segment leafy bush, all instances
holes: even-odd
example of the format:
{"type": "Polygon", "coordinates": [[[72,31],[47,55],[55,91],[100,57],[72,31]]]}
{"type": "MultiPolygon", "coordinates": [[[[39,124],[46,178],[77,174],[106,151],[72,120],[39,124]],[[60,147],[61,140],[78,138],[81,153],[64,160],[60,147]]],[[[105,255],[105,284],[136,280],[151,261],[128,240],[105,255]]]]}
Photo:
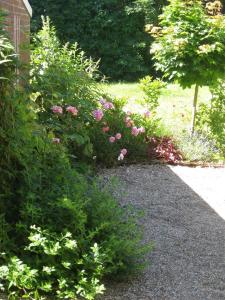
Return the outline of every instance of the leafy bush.
{"type": "Polygon", "coordinates": [[[212,97],[210,104],[201,104],[197,116],[197,122],[198,130],[201,131],[211,138],[224,153],[225,156],[224,150],[225,146],[225,83],[222,79],[221,81],[219,81],[211,87],[212,97]]]}
{"type": "MultiPolygon", "coordinates": [[[[89,157],[89,162],[93,162],[92,157],[97,157],[97,161],[109,165],[114,164],[118,157],[122,160],[124,156],[121,152],[128,152],[125,147],[129,147],[129,152],[128,156],[135,160],[146,157],[147,151],[144,133],[153,134],[157,127],[157,121],[155,117],[147,118],[142,117],[137,114],[132,115],[133,121],[129,129],[124,119],[129,117],[123,111],[124,103],[117,100],[112,103],[110,99],[107,101],[100,97],[100,92],[94,79],[96,67],[91,60],[85,59],[84,55],[77,50],[72,49],[68,46],[62,48],[56,36],[55,28],[51,26],[48,17],[47,20],[43,20],[43,29],[37,34],[36,41],[36,47],[32,56],[32,84],[34,91],[33,98],[38,106],[38,114],[41,124],[47,128],[48,133],[52,135],[53,142],[57,144],[61,143],[69,149],[70,156],[77,162],[83,160],[87,162],[87,157],[89,157]],[[143,134],[132,134],[132,130],[137,130],[138,125],[143,134]],[[117,143],[114,143],[115,136],[111,136],[111,141],[109,134],[117,135],[117,143]],[[101,100],[106,103],[100,104],[101,100]],[[75,78],[79,76],[79,81],[75,78]],[[110,130],[106,130],[109,125],[110,130]],[[59,74],[56,78],[55,74],[59,74]]],[[[146,101],[151,108],[155,108],[162,86],[161,81],[154,81],[150,84],[148,80],[148,93],[146,101]]]]}
{"type": "MultiPolygon", "coordinates": [[[[17,79],[14,69],[16,65],[13,59],[13,49],[7,38],[1,38],[2,51],[0,64],[5,78],[0,78],[1,91],[0,120],[0,136],[1,140],[0,149],[0,212],[0,252],[7,253],[6,260],[0,258],[2,287],[9,289],[12,298],[17,299],[20,295],[29,299],[43,299],[42,294],[52,293],[55,297],[73,299],[75,294],[87,299],[93,299],[96,294],[102,292],[102,286],[99,281],[103,275],[127,271],[139,265],[139,261],[145,251],[145,247],[140,245],[141,229],[137,224],[137,213],[127,216],[126,208],[121,208],[107,187],[102,187],[92,174],[85,176],[78,173],[72,166],[67,148],[54,137],[48,123],[41,119],[45,112],[45,105],[51,109],[50,103],[44,103],[42,112],[29,98],[24,90],[16,88],[15,83],[17,79]],[[56,273],[47,274],[50,269],[44,269],[46,274],[43,274],[43,268],[49,266],[56,269],[56,273]],[[67,246],[76,240],[78,248],[69,250],[67,246]],[[25,253],[24,248],[27,244],[27,235],[30,235],[30,244],[25,253]],[[67,258],[73,260],[62,262],[62,258],[67,258]],[[37,226],[30,232],[32,224],[37,226]],[[73,268],[67,269],[71,261],[73,268]],[[40,117],[39,124],[35,121],[40,117]]],[[[43,87],[45,82],[41,78],[40,99],[51,101],[55,104],[54,100],[43,87]]],[[[69,109],[67,118],[73,117],[74,109],[69,109]]],[[[38,77],[32,77],[34,86],[38,81],[38,77]]],[[[77,89],[82,91],[83,81],[77,89]]],[[[57,116],[51,114],[50,120],[57,116]]],[[[45,83],[49,90],[50,85],[45,83]]],[[[90,90],[88,85],[85,91],[90,90]]],[[[81,62],[81,71],[83,66],[81,62]]]]}
{"type": "Polygon", "coordinates": [[[29,262],[25,263],[16,257],[9,258],[8,264],[0,267],[0,285],[4,289],[4,283],[8,283],[9,298],[15,300],[22,296],[31,299],[47,299],[45,296],[51,293],[51,297],[59,299],[74,299],[79,295],[86,299],[94,299],[96,294],[100,294],[104,291],[104,287],[100,282],[103,272],[104,255],[100,252],[97,243],[91,247],[90,252],[80,257],[80,251],[79,246],[70,233],[66,232],[60,235],[51,233],[38,227],[32,226],[29,238],[30,243],[24,250],[31,252],[31,256],[26,256],[23,258],[29,262]]]}
{"type": "Polygon", "coordinates": [[[113,99],[115,100],[100,99],[98,109],[98,111],[102,113],[101,119],[95,121],[90,132],[91,139],[94,148],[94,152],[97,162],[102,163],[107,166],[112,166],[126,158],[131,162],[146,160],[147,156],[147,137],[156,134],[159,124],[159,120],[147,110],[142,114],[127,112],[124,111],[124,107],[126,103],[126,99],[113,99]],[[111,103],[111,109],[106,107],[111,103]]]}
{"type": "Polygon", "coordinates": [[[182,156],[181,152],[177,148],[174,141],[170,138],[167,137],[159,138],[154,137],[150,139],[150,141],[148,151],[149,158],[156,158],[171,164],[177,163],[181,161],[183,157],[182,156]]]}
{"type": "Polygon", "coordinates": [[[160,96],[161,96],[164,86],[165,88],[165,83],[164,83],[159,79],[152,80],[154,79],[150,76],[147,76],[140,80],[140,87],[141,89],[145,94],[146,95],[143,102],[145,102],[143,104],[147,105],[148,109],[152,112],[155,112],[156,109],[159,105],[158,101],[160,96]]]}
{"type": "Polygon", "coordinates": [[[82,51],[78,49],[77,43],[71,46],[68,44],[62,46],[56,36],[55,28],[50,23],[49,18],[43,20],[43,27],[36,35],[34,41],[34,48],[31,59],[31,84],[33,93],[32,98],[35,102],[37,106],[38,119],[46,128],[50,132],[61,137],[63,132],[63,142],[72,148],[72,152],[79,157],[83,155],[87,156],[91,155],[92,149],[87,131],[87,127],[91,117],[90,113],[95,104],[95,99],[100,97],[100,92],[94,79],[97,74],[97,67],[98,63],[94,63],[91,59],[87,59],[82,51]],[[60,117],[61,114],[55,110],[58,106],[62,107],[64,110],[69,109],[68,113],[64,117],[60,117]],[[51,113],[53,109],[55,116],[51,113]]]}
{"type": "Polygon", "coordinates": [[[214,142],[210,140],[208,136],[198,133],[200,132],[195,132],[194,136],[190,136],[190,134],[186,133],[184,133],[178,137],[177,137],[176,141],[179,148],[185,160],[195,162],[195,161],[210,162],[216,160],[218,157],[218,150],[214,142]]]}

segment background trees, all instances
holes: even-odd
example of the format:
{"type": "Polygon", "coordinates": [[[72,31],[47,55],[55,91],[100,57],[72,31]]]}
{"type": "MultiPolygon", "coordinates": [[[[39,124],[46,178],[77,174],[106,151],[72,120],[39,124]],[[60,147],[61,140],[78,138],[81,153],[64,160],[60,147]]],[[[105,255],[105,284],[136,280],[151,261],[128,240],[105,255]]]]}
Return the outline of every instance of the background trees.
{"type": "Polygon", "coordinates": [[[149,55],[149,49],[152,39],[144,30],[146,23],[150,23],[157,22],[157,17],[163,6],[168,1],[164,0],[157,1],[153,0],[84,0],[86,1],[72,0],[65,1],[59,0],[32,0],[30,1],[34,11],[34,15],[32,27],[34,32],[41,27],[41,15],[45,15],[49,16],[57,30],[58,35],[62,42],[78,42],[81,48],[85,51],[87,55],[95,59],[101,59],[100,66],[100,71],[112,80],[135,80],[145,75],[150,73],[152,66],[149,55]]]}

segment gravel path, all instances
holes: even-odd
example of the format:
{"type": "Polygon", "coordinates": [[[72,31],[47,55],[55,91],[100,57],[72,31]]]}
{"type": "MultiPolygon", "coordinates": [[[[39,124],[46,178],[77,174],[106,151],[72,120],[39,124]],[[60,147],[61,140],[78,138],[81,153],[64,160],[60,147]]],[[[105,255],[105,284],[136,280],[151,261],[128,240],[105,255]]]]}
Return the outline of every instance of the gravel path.
{"type": "Polygon", "coordinates": [[[159,165],[134,165],[136,166],[123,167],[103,171],[103,175],[107,177],[114,175],[118,176],[125,185],[117,191],[120,202],[130,203],[145,210],[146,215],[142,221],[145,228],[145,241],[155,241],[155,250],[149,254],[149,264],[144,273],[130,282],[112,283],[103,299],[108,300],[202,300],[214,300],[225,299],[225,169],[176,167],[171,167],[159,165]]]}

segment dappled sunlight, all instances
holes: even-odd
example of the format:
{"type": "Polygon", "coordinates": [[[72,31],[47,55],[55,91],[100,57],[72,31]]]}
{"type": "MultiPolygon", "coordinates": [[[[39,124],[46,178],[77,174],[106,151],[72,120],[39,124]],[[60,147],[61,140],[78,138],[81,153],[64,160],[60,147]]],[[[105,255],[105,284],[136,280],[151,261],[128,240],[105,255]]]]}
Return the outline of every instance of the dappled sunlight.
{"type": "Polygon", "coordinates": [[[198,168],[198,172],[196,172],[196,168],[185,167],[186,171],[184,173],[184,167],[176,167],[170,166],[170,169],[197,194],[221,217],[225,220],[225,168],[221,168],[219,173],[218,169],[210,168],[198,168]]]}

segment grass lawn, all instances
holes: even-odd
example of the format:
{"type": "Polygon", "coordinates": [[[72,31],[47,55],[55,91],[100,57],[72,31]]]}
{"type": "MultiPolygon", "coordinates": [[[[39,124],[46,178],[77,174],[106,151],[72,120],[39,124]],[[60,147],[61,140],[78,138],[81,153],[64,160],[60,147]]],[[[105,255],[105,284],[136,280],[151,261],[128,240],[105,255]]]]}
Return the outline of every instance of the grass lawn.
{"type": "MultiPolygon", "coordinates": [[[[170,84],[164,91],[161,97],[159,102],[158,115],[162,120],[169,133],[175,136],[180,133],[184,130],[189,129],[191,120],[191,115],[192,103],[194,95],[194,86],[190,89],[183,89],[179,87],[179,85],[174,84],[170,84]]],[[[102,86],[105,91],[110,94],[117,97],[125,97],[129,99],[129,105],[128,105],[131,110],[136,110],[140,109],[140,105],[137,104],[138,100],[143,98],[144,94],[139,87],[138,83],[115,83],[110,84],[103,84],[102,86]]],[[[199,94],[199,103],[204,102],[208,102],[211,96],[208,88],[205,87],[200,89],[199,94]]]]}

